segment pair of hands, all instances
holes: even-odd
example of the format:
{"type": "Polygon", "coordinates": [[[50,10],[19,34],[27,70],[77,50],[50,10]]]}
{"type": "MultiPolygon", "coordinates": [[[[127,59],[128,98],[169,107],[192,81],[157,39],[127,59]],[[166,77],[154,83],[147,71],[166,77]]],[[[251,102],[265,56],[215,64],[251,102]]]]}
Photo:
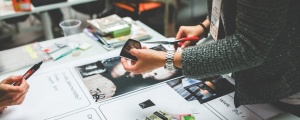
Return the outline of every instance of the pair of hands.
{"type": "Polygon", "coordinates": [[[7,78],[2,81],[1,80],[0,87],[0,113],[4,111],[7,106],[18,105],[22,103],[24,101],[27,91],[28,93],[29,85],[26,81],[21,75],[18,76],[11,76],[7,78]],[[21,84],[18,86],[14,86],[11,84],[21,81],[21,84]]]}
{"type": "MultiPolygon", "coordinates": [[[[149,72],[157,68],[165,66],[165,59],[166,53],[161,51],[157,51],[149,49],[146,49],[144,46],[143,49],[132,49],[131,48],[130,53],[138,58],[138,61],[131,61],[131,63],[128,63],[126,59],[127,58],[121,58],[121,62],[125,70],[131,72],[135,74],[140,74],[144,73],[149,72]]],[[[176,39],[179,39],[185,37],[190,37],[199,36],[203,34],[204,32],[202,28],[201,30],[201,26],[197,25],[198,26],[181,26],[176,36],[176,39]]],[[[181,46],[182,49],[191,45],[191,42],[189,41],[185,41],[181,46]]]]}

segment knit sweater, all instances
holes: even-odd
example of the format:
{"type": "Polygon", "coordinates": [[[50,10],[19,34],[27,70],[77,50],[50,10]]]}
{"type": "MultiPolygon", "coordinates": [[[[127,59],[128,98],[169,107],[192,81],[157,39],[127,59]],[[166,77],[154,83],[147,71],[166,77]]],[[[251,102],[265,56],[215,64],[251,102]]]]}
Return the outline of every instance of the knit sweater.
{"type": "MultiPolygon", "coordinates": [[[[235,83],[235,106],[247,104],[257,104],[277,101],[293,94],[300,92],[300,17],[300,0],[222,0],[221,11],[221,20],[219,36],[225,36],[212,43],[204,45],[202,44],[184,49],[182,56],[182,68],[184,76],[192,78],[203,78],[223,74],[232,73],[235,83]]],[[[210,19],[212,4],[212,0],[208,0],[209,17],[210,19]]]]}

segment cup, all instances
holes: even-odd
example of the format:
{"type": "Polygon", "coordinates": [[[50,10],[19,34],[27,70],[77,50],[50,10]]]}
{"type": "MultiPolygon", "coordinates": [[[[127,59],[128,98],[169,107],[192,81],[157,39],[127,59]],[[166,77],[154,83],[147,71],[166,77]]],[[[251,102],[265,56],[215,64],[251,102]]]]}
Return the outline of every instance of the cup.
{"type": "Polygon", "coordinates": [[[83,32],[80,30],[81,21],[79,20],[73,19],[69,19],[71,20],[65,20],[61,22],[59,23],[61,24],[59,24],[62,29],[64,33],[64,36],[67,36],[83,32]]]}

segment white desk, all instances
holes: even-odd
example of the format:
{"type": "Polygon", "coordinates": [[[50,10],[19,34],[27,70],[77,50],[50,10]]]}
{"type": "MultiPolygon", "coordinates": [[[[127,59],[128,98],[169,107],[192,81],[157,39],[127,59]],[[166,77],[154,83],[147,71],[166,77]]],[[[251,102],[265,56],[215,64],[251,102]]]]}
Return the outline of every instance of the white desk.
{"type": "Polygon", "coordinates": [[[43,26],[44,27],[44,31],[47,41],[48,39],[52,39],[54,38],[53,35],[51,28],[51,20],[49,15],[47,11],[54,9],[60,8],[67,7],[74,5],[86,3],[91,2],[96,0],[69,0],[66,2],[56,3],[32,8],[32,11],[26,12],[15,12],[12,6],[13,5],[6,5],[4,4],[0,5],[0,20],[2,20],[6,19],[20,16],[25,15],[31,14],[34,13],[39,13],[40,17],[41,17],[43,26]]]}
{"type": "MultiPolygon", "coordinates": [[[[141,99],[138,101],[143,101],[145,94],[140,95],[135,92],[130,92],[129,94],[111,100],[104,101],[104,103],[97,104],[93,103],[90,105],[87,103],[82,102],[75,106],[68,106],[68,102],[64,104],[64,108],[69,107],[74,107],[74,109],[78,106],[89,106],[81,108],[75,112],[70,112],[59,116],[55,118],[55,119],[68,120],[80,119],[87,116],[92,116],[94,120],[98,119],[105,120],[103,114],[107,115],[114,118],[115,113],[113,112],[121,111],[125,109],[129,111],[132,110],[137,109],[135,105],[136,105],[138,99],[141,99]],[[97,110],[99,109],[104,110],[102,114],[97,110]],[[118,101],[119,98],[124,100],[118,101]],[[124,101],[128,104],[124,104],[123,102],[124,101]],[[130,97],[124,97],[126,96],[132,96],[130,97]],[[89,107],[93,105],[95,107],[89,107]],[[128,107],[128,109],[125,108],[128,107]]],[[[93,45],[92,48],[82,52],[80,56],[76,57],[72,57],[71,55],[66,56],[58,61],[53,61],[47,62],[41,67],[46,67],[50,69],[54,69],[51,67],[59,67],[59,65],[66,64],[73,61],[80,59],[95,59],[94,56],[96,55],[100,55],[104,54],[109,51],[104,49],[101,45],[91,39],[83,33],[82,33],[68,37],[67,39],[82,42],[86,42],[93,45]]],[[[153,91],[149,91],[145,89],[138,93],[145,92],[147,96],[152,96],[156,94],[162,95],[158,98],[151,98],[158,101],[155,103],[158,103],[165,106],[169,104],[168,100],[170,100],[169,97],[171,94],[175,95],[173,90],[166,92],[168,90],[167,87],[158,87],[162,85],[160,84],[148,88],[153,91]]],[[[156,32],[139,21],[138,24],[145,28],[153,37],[150,39],[153,40],[164,39],[165,37],[156,32]]],[[[26,114],[21,110],[18,111],[25,116],[18,116],[25,119],[26,117],[30,118],[30,117],[34,116],[38,117],[42,115],[41,113],[31,114],[32,110],[37,112],[40,110],[48,111],[45,109],[36,109],[38,105],[43,106],[46,104],[36,104],[33,108],[29,114],[26,114]]],[[[283,119],[299,119],[293,115],[287,114],[282,115],[274,118],[274,120],[283,119]]],[[[0,76],[0,78],[4,78],[13,74],[22,74],[29,68],[25,68],[25,69],[11,73],[6,75],[0,76]]],[[[179,104],[174,106],[179,100],[173,100],[176,99],[181,99],[180,101],[183,102],[182,98],[175,98],[171,101],[173,106],[165,108],[175,108],[171,110],[176,110],[179,104]]],[[[67,38],[63,37],[65,38],[60,38],[43,42],[44,45],[51,44],[56,41],[58,41],[67,38]]],[[[13,111],[10,106],[5,114],[9,115],[9,112],[17,112],[18,110],[13,111]]],[[[34,88],[38,85],[44,84],[41,81],[39,84],[35,84],[30,87],[34,88]]],[[[32,94],[31,97],[27,99],[27,103],[29,100],[35,100],[39,98],[32,98],[32,94]]],[[[117,52],[121,50],[118,48],[111,52],[117,52]]],[[[57,100],[52,98],[54,96],[48,96],[48,100],[49,99],[57,100]]],[[[37,100],[37,103],[44,103],[38,100],[37,100]]],[[[5,115],[4,116],[0,116],[0,118],[5,118],[5,115]]],[[[140,114],[142,117],[146,115],[140,114]]],[[[202,115],[207,115],[202,112],[202,115]]],[[[24,103],[23,105],[29,105],[24,103]]],[[[183,108],[188,106],[182,106],[183,108]]],[[[17,106],[11,106],[14,107],[19,107],[17,106]]],[[[58,112],[54,115],[59,114],[58,112]]],[[[43,92],[43,90],[40,91],[43,92]]],[[[181,110],[183,109],[178,109],[181,110]]],[[[55,112],[57,111],[52,111],[55,112]]]]}

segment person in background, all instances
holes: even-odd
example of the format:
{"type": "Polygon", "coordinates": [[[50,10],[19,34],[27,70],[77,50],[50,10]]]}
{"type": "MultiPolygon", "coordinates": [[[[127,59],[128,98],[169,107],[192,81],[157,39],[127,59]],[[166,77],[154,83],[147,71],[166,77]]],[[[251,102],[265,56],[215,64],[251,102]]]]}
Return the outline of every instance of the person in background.
{"type": "Polygon", "coordinates": [[[26,94],[27,93],[29,88],[29,84],[26,81],[21,75],[17,76],[11,76],[7,78],[0,82],[0,113],[2,113],[8,105],[9,106],[18,105],[22,104],[25,98],[26,94]],[[23,82],[19,85],[21,86],[13,86],[12,84],[19,81],[21,81],[23,82]]]}
{"type": "Polygon", "coordinates": [[[131,49],[130,53],[138,58],[138,61],[131,62],[131,66],[124,57],[121,59],[125,70],[135,73],[143,73],[164,66],[169,69],[176,67],[182,68],[183,76],[191,78],[203,78],[223,74],[232,73],[232,76],[235,80],[235,93],[234,102],[236,107],[242,105],[253,104],[272,103],[276,106],[286,111],[294,114],[300,117],[300,93],[300,76],[300,20],[300,0],[207,0],[208,6],[208,19],[196,26],[181,26],[176,36],[177,39],[196,36],[206,37],[209,30],[216,41],[208,44],[199,44],[191,47],[187,41],[182,45],[183,51],[170,51],[164,52],[147,49],[131,49]],[[215,7],[212,3],[217,1],[221,1],[219,6],[215,7]],[[290,102],[285,99],[297,98],[290,102]],[[279,106],[284,106],[290,109],[285,109],[279,106]],[[212,24],[210,22],[220,20],[212,24]],[[208,29],[210,28],[218,28],[216,29],[208,29]],[[211,14],[217,14],[216,16],[211,14]]]}

